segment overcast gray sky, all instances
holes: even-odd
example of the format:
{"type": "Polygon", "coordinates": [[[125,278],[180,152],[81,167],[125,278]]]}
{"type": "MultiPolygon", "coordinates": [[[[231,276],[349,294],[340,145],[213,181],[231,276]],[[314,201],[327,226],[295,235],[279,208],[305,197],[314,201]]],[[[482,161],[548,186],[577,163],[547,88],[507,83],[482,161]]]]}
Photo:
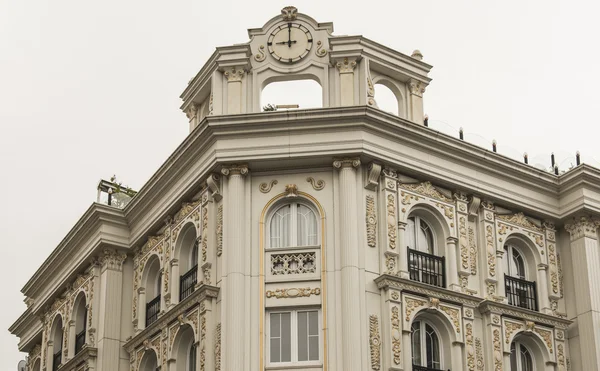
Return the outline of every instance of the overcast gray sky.
{"type": "MultiPolygon", "coordinates": [[[[4,200],[0,208],[1,247],[4,266],[0,271],[3,290],[0,311],[0,370],[13,370],[24,355],[17,353],[17,339],[6,330],[26,308],[19,290],[95,199],[97,180],[116,174],[124,183],[139,189],[189,132],[187,118],[179,111],[181,92],[217,46],[247,42],[247,28],[260,27],[289,3],[277,1],[164,1],[0,0],[0,192],[4,200]]],[[[526,150],[534,161],[549,166],[550,151],[554,151],[562,168],[568,167],[576,150],[580,150],[584,161],[599,166],[597,114],[600,80],[598,1],[374,1],[303,1],[293,4],[320,22],[334,21],[335,35],[360,34],[404,53],[420,48],[425,61],[433,65],[432,82],[424,96],[426,113],[431,117],[431,126],[445,132],[465,127],[466,139],[488,145],[495,137],[500,152],[518,157],[526,150]]]]}

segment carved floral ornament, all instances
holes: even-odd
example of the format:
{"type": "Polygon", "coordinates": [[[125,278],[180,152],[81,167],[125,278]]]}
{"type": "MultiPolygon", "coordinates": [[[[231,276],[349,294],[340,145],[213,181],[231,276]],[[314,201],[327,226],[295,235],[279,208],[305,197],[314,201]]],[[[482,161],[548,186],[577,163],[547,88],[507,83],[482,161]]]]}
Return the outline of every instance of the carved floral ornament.
{"type": "Polygon", "coordinates": [[[581,217],[573,219],[572,223],[566,224],[565,229],[569,232],[571,237],[571,241],[574,241],[580,238],[585,237],[597,239],[597,232],[600,221],[591,217],[583,216],[581,217]]]}
{"type": "Polygon", "coordinates": [[[228,81],[229,82],[241,82],[242,79],[245,73],[244,69],[240,67],[236,68],[237,67],[232,67],[232,68],[225,71],[224,74],[228,81]]]}
{"type": "Polygon", "coordinates": [[[452,199],[451,199],[442,193],[433,186],[431,182],[427,181],[426,182],[415,184],[399,183],[399,187],[412,192],[447,203],[452,203],[452,199]]]}
{"type": "Polygon", "coordinates": [[[371,369],[375,371],[379,371],[381,367],[381,338],[379,332],[379,323],[377,315],[369,315],[369,338],[371,361],[371,369]]]}
{"type": "Polygon", "coordinates": [[[501,220],[508,223],[538,232],[542,232],[542,228],[539,227],[532,222],[522,213],[518,213],[511,215],[497,215],[495,219],[501,220]]]}
{"type": "Polygon", "coordinates": [[[354,69],[355,68],[357,64],[356,60],[350,60],[346,57],[341,61],[337,62],[335,66],[339,70],[340,74],[349,73],[353,73],[354,69]]]}
{"type": "Polygon", "coordinates": [[[426,89],[426,85],[422,82],[414,79],[411,79],[409,85],[411,94],[421,97],[424,93],[426,89]]]}
{"type": "Polygon", "coordinates": [[[298,9],[296,7],[292,6],[285,6],[281,11],[282,17],[283,15],[283,20],[287,22],[296,20],[297,18],[298,9]]]}
{"type": "Polygon", "coordinates": [[[279,299],[286,298],[309,297],[313,295],[320,295],[321,291],[320,288],[313,288],[308,287],[304,288],[290,288],[270,290],[266,290],[266,298],[274,298],[279,299]]]}
{"type": "Polygon", "coordinates": [[[453,327],[457,335],[461,333],[461,329],[462,325],[460,311],[459,307],[452,306],[445,303],[441,302],[439,298],[431,297],[428,302],[423,298],[414,297],[406,295],[407,296],[403,296],[404,301],[405,313],[404,319],[406,324],[406,328],[410,328],[410,324],[420,310],[427,309],[437,311],[449,320],[453,327]]]}

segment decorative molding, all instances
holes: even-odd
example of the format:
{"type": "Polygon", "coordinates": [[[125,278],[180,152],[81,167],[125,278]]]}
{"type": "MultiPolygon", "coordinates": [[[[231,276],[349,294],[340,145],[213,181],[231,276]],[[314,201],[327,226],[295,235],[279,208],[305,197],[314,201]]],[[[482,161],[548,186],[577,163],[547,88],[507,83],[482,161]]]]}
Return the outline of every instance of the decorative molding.
{"type": "Polygon", "coordinates": [[[432,183],[428,181],[416,184],[399,183],[400,187],[405,189],[419,194],[428,197],[444,202],[448,203],[452,203],[451,199],[436,189],[436,187],[432,185],[432,183]]]}
{"type": "Polygon", "coordinates": [[[341,62],[337,62],[335,65],[338,70],[339,70],[340,74],[351,73],[353,73],[354,69],[355,68],[357,64],[356,60],[349,60],[346,56],[341,62]]]}
{"type": "Polygon", "coordinates": [[[321,41],[317,41],[317,47],[315,51],[315,55],[316,55],[319,57],[323,57],[327,55],[328,51],[323,47],[323,43],[321,41]]]}
{"type": "Polygon", "coordinates": [[[466,327],[466,347],[467,363],[467,367],[468,371],[475,371],[475,352],[473,334],[473,323],[467,323],[465,327],[466,327]]]}
{"type": "Polygon", "coordinates": [[[368,74],[367,79],[367,101],[368,105],[372,106],[377,107],[377,105],[374,98],[375,94],[374,87],[370,74],[368,74]]]}
{"type": "Polygon", "coordinates": [[[298,197],[298,188],[296,184],[287,184],[285,187],[286,198],[287,197],[298,197]]]}
{"type": "Polygon", "coordinates": [[[468,229],[468,238],[470,254],[470,270],[472,275],[476,275],[477,273],[477,250],[478,250],[476,245],[475,232],[473,227],[469,226],[468,229]]]}
{"type": "Polygon", "coordinates": [[[268,290],[266,292],[266,297],[271,298],[273,297],[277,299],[287,298],[308,297],[312,295],[318,296],[321,292],[320,288],[313,288],[307,287],[305,288],[293,288],[275,289],[274,291],[268,290]]]}
{"type": "Polygon", "coordinates": [[[542,228],[539,227],[533,223],[521,212],[511,215],[497,215],[496,218],[498,219],[514,225],[520,226],[524,228],[533,230],[538,232],[542,232],[542,228]]]}
{"type": "Polygon", "coordinates": [[[381,338],[379,332],[379,323],[377,315],[369,315],[369,338],[371,361],[371,369],[376,371],[380,370],[381,364],[381,338]]]}
{"type": "Polygon", "coordinates": [[[108,269],[120,271],[122,270],[122,266],[127,257],[127,254],[122,252],[110,249],[104,249],[102,254],[99,259],[99,261],[102,267],[108,269]]]}
{"type": "Polygon", "coordinates": [[[216,327],[215,355],[215,371],[221,371],[221,323],[218,323],[216,327]]]}
{"type": "Polygon", "coordinates": [[[406,298],[405,317],[405,321],[410,323],[410,319],[413,312],[414,311],[418,308],[425,306],[427,304],[425,300],[421,300],[412,298],[406,298]]]}
{"type": "Polygon", "coordinates": [[[222,255],[223,245],[223,206],[221,203],[218,207],[217,212],[217,220],[216,231],[217,239],[216,237],[217,243],[217,247],[216,252],[219,257],[222,255]]]}
{"type": "Polygon", "coordinates": [[[283,20],[287,22],[291,21],[295,21],[297,18],[297,14],[298,10],[296,7],[292,6],[285,6],[281,11],[282,16],[283,14],[283,20]]]}
{"type": "Polygon", "coordinates": [[[377,223],[377,218],[375,208],[375,201],[373,196],[367,194],[366,199],[366,219],[367,239],[367,243],[369,247],[376,247],[377,223]]]}
{"type": "Polygon", "coordinates": [[[310,183],[314,190],[315,189],[317,191],[324,189],[326,184],[324,180],[316,180],[312,177],[308,177],[307,176],[306,181],[310,183]]]}
{"type": "Polygon", "coordinates": [[[504,334],[505,342],[506,344],[510,344],[512,335],[516,332],[523,329],[524,327],[522,323],[518,323],[506,321],[504,322],[504,326],[505,336],[504,334]]]}
{"type": "Polygon", "coordinates": [[[470,260],[469,262],[470,255],[467,238],[467,222],[465,216],[460,216],[459,221],[459,238],[461,261],[461,266],[463,270],[468,271],[470,267],[470,260]]]}
{"type": "Polygon", "coordinates": [[[460,319],[459,310],[445,305],[440,305],[438,309],[448,315],[451,319],[455,327],[455,331],[460,334],[461,332],[460,319]]]}
{"type": "Polygon", "coordinates": [[[503,369],[502,365],[503,361],[503,355],[501,347],[500,334],[500,330],[498,329],[494,329],[493,332],[493,348],[494,370],[497,371],[502,371],[503,369]]]}
{"type": "Polygon", "coordinates": [[[396,248],[397,229],[396,220],[396,207],[395,196],[392,194],[387,194],[387,214],[388,244],[390,249],[395,250],[396,248]]]}
{"type": "Polygon", "coordinates": [[[565,229],[570,233],[571,241],[574,241],[580,238],[585,237],[597,239],[597,235],[598,221],[588,217],[584,216],[578,218],[574,218],[573,222],[565,225],[565,229]]]}
{"type": "Polygon", "coordinates": [[[399,309],[396,305],[391,308],[391,325],[392,329],[391,334],[393,358],[394,364],[400,365],[401,361],[401,336],[400,328],[399,309]]]}
{"type": "Polygon", "coordinates": [[[260,45],[258,48],[257,52],[254,56],[254,59],[258,62],[263,62],[266,58],[265,47],[264,45],[260,45]]]}
{"type": "Polygon", "coordinates": [[[494,302],[489,300],[484,300],[479,305],[480,312],[485,313],[489,312],[498,314],[499,315],[505,315],[514,318],[518,318],[524,321],[528,321],[543,325],[550,327],[554,327],[558,329],[565,330],[572,322],[572,321],[555,316],[539,312],[535,312],[506,304],[498,302],[494,302]]]}
{"type": "MultiPolygon", "coordinates": [[[[196,200],[198,201],[190,202],[183,202],[181,207],[180,209],[175,215],[173,219],[173,224],[177,224],[186,218],[193,212],[196,207],[200,205],[201,201],[202,200],[196,200]]],[[[158,237],[154,237],[157,239],[162,239],[162,235],[158,237]]],[[[149,241],[150,243],[150,239],[153,237],[149,237],[149,241]]],[[[176,241],[176,236],[175,239],[176,241]]]]}
{"type": "Polygon", "coordinates": [[[274,179],[269,182],[264,182],[259,185],[259,188],[260,192],[265,193],[265,194],[270,192],[274,185],[278,184],[278,181],[274,179]]]}
{"type": "Polygon", "coordinates": [[[242,79],[245,73],[244,69],[242,68],[236,69],[236,67],[232,67],[231,70],[228,70],[224,72],[225,77],[226,77],[228,82],[241,82],[242,79]]]}
{"type": "Polygon", "coordinates": [[[553,354],[553,348],[552,333],[550,330],[546,330],[535,327],[534,329],[533,327],[533,332],[537,333],[544,341],[550,354],[553,354]]]}

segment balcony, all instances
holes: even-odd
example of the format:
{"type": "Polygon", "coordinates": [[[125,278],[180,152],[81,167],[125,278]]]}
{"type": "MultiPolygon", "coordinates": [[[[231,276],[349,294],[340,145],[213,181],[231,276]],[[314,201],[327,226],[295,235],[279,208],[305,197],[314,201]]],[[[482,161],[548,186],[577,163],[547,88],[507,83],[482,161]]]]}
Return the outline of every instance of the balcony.
{"type": "Polygon", "coordinates": [[[415,281],[439,287],[445,287],[445,257],[440,257],[415,250],[408,248],[409,275],[410,279],[415,281]]]}
{"type": "MultiPolygon", "coordinates": [[[[433,368],[425,367],[423,366],[413,365],[412,368],[413,371],[446,371],[444,370],[433,368]]],[[[449,369],[448,371],[450,371],[449,369]]]]}
{"type": "Polygon", "coordinates": [[[159,295],[146,304],[146,327],[148,326],[157,320],[160,309],[161,295],[159,295]]]}
{"type": "Polygon", "coordinates": [[[75,344],[75,354],[78,354],[82,349],[85,344],[86,330],[85,327],[82,331],[77,334],[76,333],[75,344]]]}
{"type": "Polygon", "coordinates": [[[190,269],[190,270],[180,277],[180,287],[179,300],[181,301],[191,295],[194,291],[195,286],[197,282],[197,265],[190,269]]]}
{"type": "Polygon", "coordinates": [[[62,360],[62,349],[59,349],[53,356],[52,366],[52,370],[55,371],[60,367],[62,360]]]}
{"type": "Polygon", "coordinates": [[[538,310],[537,300],[536,283],[529,281],[505,275],[505,292],[508,300],[508,304],[511,305],[535,311],[538,310]]]}

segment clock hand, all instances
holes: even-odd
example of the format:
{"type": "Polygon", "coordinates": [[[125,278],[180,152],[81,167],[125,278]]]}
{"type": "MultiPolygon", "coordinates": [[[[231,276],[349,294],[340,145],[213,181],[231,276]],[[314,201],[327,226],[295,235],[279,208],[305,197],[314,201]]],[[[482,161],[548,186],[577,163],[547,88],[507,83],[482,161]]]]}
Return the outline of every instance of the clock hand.
{"type": "Polygon", "coordinates": [[[288,47],[291,48],[291,23],[288,23],[288,47]]]}
{"type": "MultiPolygon", "coordinates": [[[[281,42],[274,43],[277,45],[287,44],[291,41],[283,41],[281,42]]],[[[294,44],[292,43],[297,43],[297,41],[296,40],[292,40],[291,43],[294,44]]]]}

